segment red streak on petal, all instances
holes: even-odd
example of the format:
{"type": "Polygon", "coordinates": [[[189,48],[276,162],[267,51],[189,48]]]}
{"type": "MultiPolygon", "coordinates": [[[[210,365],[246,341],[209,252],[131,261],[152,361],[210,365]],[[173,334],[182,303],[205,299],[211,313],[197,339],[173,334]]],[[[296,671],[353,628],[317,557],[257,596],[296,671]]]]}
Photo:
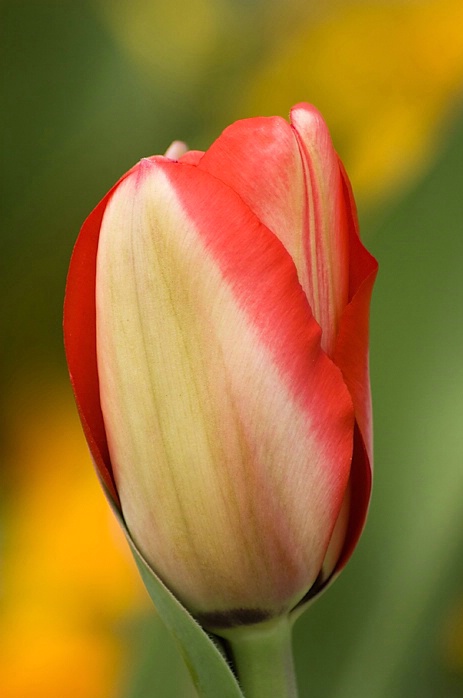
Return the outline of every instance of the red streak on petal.
{"type": "Polygon", "coordinates": [[[218,265],[225,280],[230,286],[239,304],[249,318],[258,334],[258,339],[272,355],[289,390],[310,417],[310,423],[318,441],[324,444],[325,455],[329,453],[327,466],[331,471],[340,508],[350,466],[353,424],[352,403],[340,371],[322,350],[320,345],[321,329],[313,316],[305,294],[300,285],[294,263],[284,246],[269,229],[265,227],[235,192],[207,172],[178,163],[159,162],[174,187],[186,213],[194,224],[203,243],[218,265]]]}
{"type": "Polygon", "coordinates": [[[64,307],[64,319],[63,324],[65,349],[70,376],[81,421],[86,438],[97,469],[115,503],[121,508],[113,476],[100,401],[96,351],[96,309],[95,304],[96,260],[101,222],[107,205],[114,191],[125,178],[139,166],[135,166],[121,178],[99,203],[83,224],[72,254],[67,280],[64,307]]]}

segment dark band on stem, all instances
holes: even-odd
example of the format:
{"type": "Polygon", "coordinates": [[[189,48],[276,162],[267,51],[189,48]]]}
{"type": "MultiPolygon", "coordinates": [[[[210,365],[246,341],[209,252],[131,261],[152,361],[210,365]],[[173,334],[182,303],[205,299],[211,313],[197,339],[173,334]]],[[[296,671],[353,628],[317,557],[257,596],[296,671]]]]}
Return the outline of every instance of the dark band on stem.
{"type": "Polygon", "coordinates": [[[244,609],[234,609],[226,611],[214,611],[200,614],[195,616],[197,621],[204,627],[223,629],[241,626],[252,625],[266,621],[272,618],[273,614],[268,611],[261,609],[244,609]]]}

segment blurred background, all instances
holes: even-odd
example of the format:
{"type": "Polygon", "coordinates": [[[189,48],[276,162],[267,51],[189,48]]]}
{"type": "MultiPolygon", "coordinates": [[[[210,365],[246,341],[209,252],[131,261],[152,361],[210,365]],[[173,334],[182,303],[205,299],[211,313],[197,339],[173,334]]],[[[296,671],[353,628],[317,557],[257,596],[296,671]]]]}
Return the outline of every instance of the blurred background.
{"type": "Polygon", "coordinates": [[[363,539],[342,577],[296,625],[295,644],[301,698],[455,698],[463,695],[463,5],[461,0],[378,1],[237,0],[0,0],[2,176],[1,303],[0,682],[2,698],[194,698],[195,694],[177,651],[156,616],[93,473],[68,382],[61,339],[61,312],[68,260],[82,221],[117,178],[143,156],[162,152],[177,137],[202,150],[234,119],[257,115],[287,114],[291,105],[305,99],[321,108],[353,182],[359,206],[363,239],[381,263],[372,310],[371,362],[375,415],[376,473],[371,513],[363,539]]]}

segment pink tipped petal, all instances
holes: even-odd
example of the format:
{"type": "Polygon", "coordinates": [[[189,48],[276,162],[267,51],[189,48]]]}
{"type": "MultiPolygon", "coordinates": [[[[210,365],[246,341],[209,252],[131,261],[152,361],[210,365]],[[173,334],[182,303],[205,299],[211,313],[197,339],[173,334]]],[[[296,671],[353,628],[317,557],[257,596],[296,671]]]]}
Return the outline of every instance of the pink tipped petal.
{"type": "Polygon", "coordinates": [[[147,160],[120,186],[105,212],[98,255],[97,308],[99,366],[104,415],[114,470],[125,518],[132,534],[163,579],[196,612],[235,608],[284,608],[302,598],[318,575],[340,510],[351,468],[353,405],[339,370],[320,348],[320,331],[300,286],[293,261],[279,240],[267,229],[234,191],[200,168],[164,160],[147,160]]]}

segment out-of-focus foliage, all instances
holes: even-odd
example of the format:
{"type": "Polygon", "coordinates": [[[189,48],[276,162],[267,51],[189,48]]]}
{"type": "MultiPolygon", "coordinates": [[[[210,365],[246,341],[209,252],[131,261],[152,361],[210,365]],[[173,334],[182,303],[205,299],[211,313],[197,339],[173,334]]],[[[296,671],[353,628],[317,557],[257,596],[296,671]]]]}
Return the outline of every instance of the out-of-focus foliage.
{"type": "Polygon", "coordinates": [[[42,697],[129,698],[195,696],[179,656],[152,610],[94,476],[72,402],[62,354],[61,309],[67,264],[81,221],[116,179],[140,157],[163,151],[177,137],[203,149],[233,119],[258,114],[286,114],[294,101],[310,100],[322,110],[354,182],[366,240],[382,265],[373,304],[372,355],[377,469],[372,510],[365,537],[343,576],[297,625],[295,643],[302,697],[322,695],[344,698],[455,698],[463,692],[463,539],[462,349],[463,125],[460,108],[463,89],[463,6],[460,0],[329,0],[325,3],[303,0],[94,0],[4,0],[0,5],[2,188],[0,355],[2,452],[1,493],[0,694],[6,698],[42,697]]]}

